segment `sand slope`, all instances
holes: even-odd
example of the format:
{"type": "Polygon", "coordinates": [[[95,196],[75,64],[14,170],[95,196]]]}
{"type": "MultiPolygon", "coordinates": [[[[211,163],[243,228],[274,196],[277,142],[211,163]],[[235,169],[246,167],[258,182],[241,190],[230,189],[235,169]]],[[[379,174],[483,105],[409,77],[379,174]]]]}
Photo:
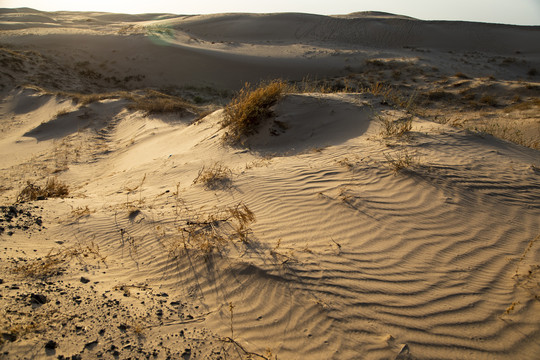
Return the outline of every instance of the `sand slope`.
{"type": "Polygon", "coordinates": [[[0,110],[1,195],[0,348],[3,358],[130,358],[405,359],[536,359],[540,351],[540,157],[537,150],[464,128],[467,121],[488,121],[529,129],[526,139],[538,140],[537,78],[526,71],[539,64],[538,28],[447,22],[424,22],[398,16],[366,13],[332,17],[298,14],[179,16],[163,14],[44,13],[29,9],[0,11],[4,89],[0,110]],[[333,93],[299,92],[287,95],[272,108],[274,114],[242,147],[224,144],[220,90],[236,90],[243,82],[280,76],[293,80],[315,75],[333,77],[333,93]],[[84,105],[57,90],[87,92],[160,90],[174,85],[168,93],[201,99],[202,117],[190,111],[159,114],[133,109],[129,97],[118,95],[84,105]],[[343,91],[347,80],[369,85],[369,80],[389,80],[404,91],[419,92],[417,109],[390,105],[388,98],[375,92],[343,91]],[[27,181],[41,185],[53,175],[70,186],[68,197],[15,203],[27,181]],[[243,240],[236,235],[231,211],[244,205],[255,214],[243,240]],[[228,178],[213,188],[195,180],[203,170],[220,163],[228,178]],[[383,120],[413,119],[411,130],[401,137],[383,135],[383,120]],[[194,229],[217,241],[212,252],[197,240],[194,229]],[[497,105],[482,104],[480,95],[494,94],[497,105]],[[476,94],[476,104],[461,102],[467,94],[476,94]],[[520,56],[513,63],[499,65],[507,56],[520,56]],[[395,170],[396,162],[412,159],[403,169],[395,170]],[[454,75],[458,68],[467,73],[466,78],[454,75]],[[127,81],[125,76],[145,75],[127,81]],[[511,103],[518,92],[522,100],[511,103]]]}

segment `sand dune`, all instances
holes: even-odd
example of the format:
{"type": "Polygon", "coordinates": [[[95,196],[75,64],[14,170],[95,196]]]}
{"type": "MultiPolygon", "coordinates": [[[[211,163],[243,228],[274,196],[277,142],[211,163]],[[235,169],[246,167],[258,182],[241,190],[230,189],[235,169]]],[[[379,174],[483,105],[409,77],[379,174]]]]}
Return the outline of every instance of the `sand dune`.
{"type": "Polygon", "coordinates": [[[540,351],[540,183],[539,52],[540,28],[459,22],[431,22],[377,12],[332,16],[301,14],[132,15],[76,12],[49,13],[28,9],[0,9],[0,76],[2,83],[0,109],[0,241],[2,245],[0,268],[0,352],[5,359],[48,358],[325,359],[536,359],[540,351]],[[271,109],[272,115],[238,145],[227,142],[224,107],[247,80],[254,83],[282,77],[291,88],[271,109]],[[53,179],[68,186],[68,194],[41,193],[36,200],[25,196],[53,179]],[[223,176],[213,183],[203,179],[207,170],[223,176]],[[410,123],[402,133],[393,130],[410,123]]]}

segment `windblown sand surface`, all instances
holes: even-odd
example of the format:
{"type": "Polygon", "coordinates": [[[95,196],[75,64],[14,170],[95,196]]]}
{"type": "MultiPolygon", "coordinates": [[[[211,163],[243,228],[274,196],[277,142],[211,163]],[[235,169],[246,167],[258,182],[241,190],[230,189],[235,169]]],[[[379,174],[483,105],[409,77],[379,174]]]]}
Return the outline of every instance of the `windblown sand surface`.
{"type": "Polygon", "coordinates": [[[0,206],[0,357],[7,359],[76,358],[238,359],[537,359],[540,354],[540,47],[540,28],[459,22],[428,22],[382,13],[361,13],[330,17],[302,14],[180,16],[168,14],[131,15],[65,12],[47,13],[29,9],[0,9],[0,206]],[[295,84],[297,91],[284,95],[256,134],[235,147],[224,142],[223,107],[244,84],[280,78],[295,84]],[[68,186],[68,195],[43,194],[35,201],[18,195],[24,190],[42,188],[53,179],[68,186]],[[384,125],[410,122],[413,128],[399,135],[384,132],[384,125]],[[209,169],[220,176],[213,182],[204,177],[209,169]]]}

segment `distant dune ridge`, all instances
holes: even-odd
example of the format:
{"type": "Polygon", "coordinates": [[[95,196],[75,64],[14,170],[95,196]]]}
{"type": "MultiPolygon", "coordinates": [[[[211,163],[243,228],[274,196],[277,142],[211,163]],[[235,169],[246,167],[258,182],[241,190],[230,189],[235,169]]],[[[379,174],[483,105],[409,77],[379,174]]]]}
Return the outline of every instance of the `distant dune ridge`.
{"type": "Polygon", "coordinates": [[[0,10],[0,288],[0,358],[16,359],[36,358],[331,359],[537,359],[540,346],[540,27],[453,21],[426,21],[376,11],[330,16],[294,13],[186,15],[160,14],[127,15],[96,12],[47,12],[21,8],[0,10]]]}

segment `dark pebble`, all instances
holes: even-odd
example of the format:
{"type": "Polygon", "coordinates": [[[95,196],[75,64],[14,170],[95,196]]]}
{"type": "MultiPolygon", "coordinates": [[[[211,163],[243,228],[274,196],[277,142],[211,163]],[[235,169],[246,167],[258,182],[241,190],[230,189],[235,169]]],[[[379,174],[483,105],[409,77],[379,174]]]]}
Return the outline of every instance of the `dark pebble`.
{"type": "Polygon", "coordinates": [[[3,339],[12,342],[14,342],[17,338],[16,334],[14,334],[10,332],[11,333],[3,333],[1,334],[3,339]]]}
{"type": "Polygon", "coordinates": [[[98,345],[98,340],[96,340],[86,343],[84,347],[87,349],[91,349],[90,350],[94,348],[98,345]]]}
{"type": "Polygon", "coordinates": [[[34,294],[34,293],[30,295],[31,302],[38,304],[45,304],[47,301],[47,299],[45,295],[39,294],[34,294]]]}
{"type": "Polygon", "coordinates": [[[86,283],[90,282],[90,281],[89,279],[85,277],[81,277],[80,279],[81,283],[87,284],[86,283]]]}
{"type": "Polygon", "coordinates": [[[56,349],[58,345],[54,340],[50,340],[45,344],[45,348],[48,349],[56,349]]]}

